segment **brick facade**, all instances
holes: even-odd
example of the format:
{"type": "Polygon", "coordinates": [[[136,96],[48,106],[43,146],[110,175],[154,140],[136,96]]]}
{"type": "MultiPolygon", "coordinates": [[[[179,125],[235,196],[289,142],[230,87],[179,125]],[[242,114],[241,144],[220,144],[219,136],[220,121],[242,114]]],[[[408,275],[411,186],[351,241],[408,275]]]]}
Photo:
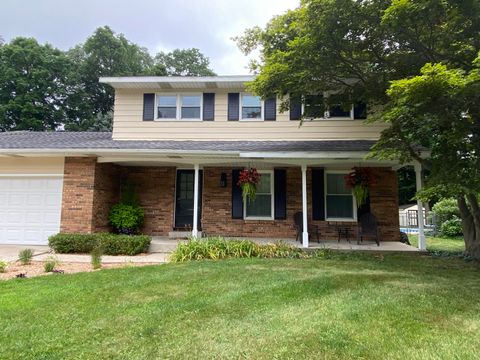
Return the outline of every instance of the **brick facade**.
{"type": "Polygon", "coordinates": [[[118,201],[118,190],[119,186],[118,177],[118,167],[112,164],[105,164],[97,163],[97,158],[85,157],[70,157],[65,159],[62,202],[61,225],[61,232],[74,233],[87,233],[105,231],[109,231],[108,220],[108,211],[113,204],[118,201]]]}
{"type": "MultiPolygon", "coordinates": [[[[231,168],[217,168],[211,167],[204,169],[203,215],[202,217],[203,231],[210,235],[221,235],[253,237],[295,238],[296,232],[293,226],[293,217],[295,213],[302,210],[301,175],[301,168],[287,168],[287,218],[283,220],[254,220],[232,219],[231,212],[231,168]],[[227,188],[221,188],[219,184],[220,174],[223,172],[227,174],[228,184],[227,188]]],[[[397,181],[395,172],[389,169],[375,167],[374,171],[378,180],[377,184],[372,187],[370,195],[371,200],[371,211],[378,217],[380,240],[385,241],[399,241],[399,233],[397,181]]],[[[311,176],[311,169],[307,169],[307,188],[308,220],[309,224],[318,226],[323,239],[337,239],[336,222],[318,221],[313,221],[311,217],[312,212],[311,189],[312,185],[311,176]]],[[[350,225],[352,233],[356,233],[356,223],[342,222],[342,225],[350,225]]]]}
{"type": "MultiPolygon", "coordinates": [[[[61,232],[81,232],[85,233],[110,230],[108,223],[108,212],[112,205],[120,200],[121,186],[127,182],[135,185],[140,204],[145,209],[145,224],[141,232],[152,235],[166,235],[173,229],[174,217],[175,180],[176,172],[175,167],[129,167],[97,163],[95,158],[66,158],[65,163],[61,232]]],[[[232,168],[224,167],[204,167],[204,175],[202,209],[202,230],[209,235],[224,235],[240,237],[294,238],[296,234],[293,224],[293,215],[302,209],[301,178],[300,168],[287,168],[287,218],[283,220],[254,220],[232,219],[231,212],[231,192],[232,168]],[[220,173],[227,173],[227,187],[220,187],[220,173]]],[[[371,211],[378,217],[380,237],[382,241],[399,241],[397,180],[395,172],[386,168],[374,168],[378,181],[370,191],[371,211]]],[[[307,173],[307,183],[309,223],[319,227],[323,239],[336,239],[335,223],[324,221],[312,221],[311,182],[311,169],[307,173]]],[[[356,232],[356,223],[343,223],[351,226],[352,232],[356,232]]]]}
{"type": "Polygon", "coordinates": [[[138,195],[140,206],[145,210],[145,222],[142,230],[145,234],[166,236],[172,230],[174,219],[174,205],[176,172],[175,167],[122,167],[121,169],[123,182],[129,182],[134,185],[138,195]]]}

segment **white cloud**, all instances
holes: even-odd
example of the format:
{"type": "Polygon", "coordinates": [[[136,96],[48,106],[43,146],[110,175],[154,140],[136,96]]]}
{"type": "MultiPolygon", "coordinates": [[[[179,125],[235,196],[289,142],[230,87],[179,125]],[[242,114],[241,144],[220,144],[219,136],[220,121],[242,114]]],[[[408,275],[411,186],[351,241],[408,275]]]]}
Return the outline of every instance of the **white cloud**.
{"type": "Polygon", "coordinates": [[[231,38],[242,34],[245,29],[258,25],[263,27],[273,17],[297,6],[300,0],[176,0],[172,1],[162,0],[88,0],[77,1],[53,0],[2,0],[2,10],[0,14],[0,34],[7,41],[16,36],[32,36],[43,42],[48,42],[60,48],[67,49],[85,40],[97,27],[107,25],[118,32],[124,33],[129,40],[146,47],[154,54],[159,51],[168,51],[178,48],[198,48],[210,58],[213,69],[219,74],[238,74],[247,73],[248,59],[240,52],[231,38]]]}

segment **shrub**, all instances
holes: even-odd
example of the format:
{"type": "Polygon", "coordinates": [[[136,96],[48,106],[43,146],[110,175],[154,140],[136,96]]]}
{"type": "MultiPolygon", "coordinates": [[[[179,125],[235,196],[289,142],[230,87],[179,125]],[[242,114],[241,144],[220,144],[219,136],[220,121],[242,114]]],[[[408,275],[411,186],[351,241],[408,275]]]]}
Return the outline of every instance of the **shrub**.
{"type": "Polygon", "coordinates": [[[118,233],[127,234],[135,234],[142,225],[144,220],[144,211],[138,204],[138,197],[135,191],[135,185],[128,183],[122,187],[122,194],[120,203],[113,206],[110,211],[109,216],[109,222],[118,233]]]}
{"type": "Polygon", "coordinates": [[[33,250],[31,249],[24,249],[20,251],[18,257],[19,257],[19,261],[23,264],[21,265],[26,265],[30,264],[33,257],[33,250]]]}
{"type": "Polygon", "coordinates": [[[226,240],[221,237],[210,237],[212,238],[190,239],[188,242],[179,244],[170,257],[171,262],[181,262],[193,260],[211,259],[240,258],[274,258],[287,257],[291,258],[308,257],[309,254],[298,248],[281,242],[274,244],[260,245],[248,240],[226,240]]]}
{"type": "Polygon", "coordinates": [[[91,252],[91,262],[93,269],[100,269],[102,266],[102,256],[103,252],[101,247],[100,246],[96,246],[91,252]]]}
{"type": "Polygon", "coordinates": [[[90,253],[93,248],[98,245],[100,234],[77,234],[59,233],[48,238],[49,247],[53,249],[56,253],[90,253]]]}
{"type": "Polygon", "coordinates": [[[128,235],[106,234],[102,234],[100,241],[100,245],[104,253],[108,255],[135,255],[141,253],[147,252],[150,245],[151,240],[150,236],[144,235],[128,235]]]}
{"type": "Polygon", "coordinates": [[[134,255],[148,251],[151,240],[150,236],[142,235],[129,235],[104,233],[84,234],[74,234],[60,233],[49,238],[49,246],[57,253],[89,253],[97,247],[101,247],[105,255],[134,255]]]}
{"type": "Polygon", "coordinates": [[[6,272],[6,269],[8,265],[8,263],[3,261],[0,261],[0,273],[2,273],[6,272]]]}
{"type": "Polygon", "coordinates": [[[454,218],[447,220],[446,221],[442,223],[440,230],[441,235],[445,236],[446,237],[454,237],[461,236],[463,233],[462,225],[461,221],[458,217],[454,217],[454,218]]]}
{"type": "Polygon", "coordinates": [[[44,264],[44,271],[47,272],[52,272],[59,263],[58,259],[52,256],[47,258],[45,263],[44,264]]]}
{"type": "Polygon", "coordinates": [[[112,207],[109,214],[109,221],[116,231],[123,234],[132,234],[137,233],[144,220],[144,213],[143,209],[138,206],[125,204],[120,203],[112,207]]]}
{"type": "Polygon", "coordinates": [[[435,214],[437,226],[441,228],[442,224],[446,221],[454,218],[455,217],[459,218],[460,215],[456,199],[451,198],[445,198],[436,203],[432,208],[432,212],[435,214]]]}

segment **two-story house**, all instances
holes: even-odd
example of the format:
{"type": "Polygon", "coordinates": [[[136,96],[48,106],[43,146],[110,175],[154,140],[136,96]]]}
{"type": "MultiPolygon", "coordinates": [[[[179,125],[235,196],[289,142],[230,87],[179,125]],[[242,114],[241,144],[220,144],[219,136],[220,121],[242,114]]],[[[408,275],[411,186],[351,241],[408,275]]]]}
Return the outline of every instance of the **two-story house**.
{"type": "Polygon", "coordinates": [[[293,102],[290,111],[281,113],[276,98],[263,100],[245,91],[245,82],[252,80],[252,76],[215,76],[211,77],[133,77],[101,78],[100,82],[111,85],[115,90],[113,132],[16,132],[0,134],[0,244],[45,244],[49,235],[59,232],[78,233],[109,231],[108,212],[112,205],[119,201],[123,184],[132,184],[145,211],[144,234],[164,236],[188,229],[195,237],[202,231],[207,234],[249,238],[296,238],[293,215],[301,211],[303,230],[302,239],[304,247],[309,245],[308,229],[312,224],[319,227],[322,239],[336,239],[335,226],[340,223],[351,226],[354,233],[360,212],[371,211],[378,219],[381,241],[397,241],[399,236],[397,183],[395,169],[396,163],[364,158],[385,125],[364,123],[365,107],[358,103],[349,110],[336,105],[324,106],[323,95],[308,97],[303,106],[293,102]],[[371,167],[377,180],[371,189],[367,204],[358,209],[352,191],[346,187],[344,177],[354,167],[371,167]],[[256,167],[262,175],[254,202],[244,201],[241,190],[237,183],[240,169],[256,167]],[[313,119],[301,122],[302,114],[308,114],[313,119]]]}

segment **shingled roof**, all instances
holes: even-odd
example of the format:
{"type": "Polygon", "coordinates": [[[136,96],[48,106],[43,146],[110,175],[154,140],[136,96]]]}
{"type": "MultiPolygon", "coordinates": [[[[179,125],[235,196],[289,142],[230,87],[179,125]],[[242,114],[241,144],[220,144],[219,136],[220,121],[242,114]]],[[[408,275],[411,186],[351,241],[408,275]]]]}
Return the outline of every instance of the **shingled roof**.
{"type": "Polygon", "coordinates": [[[39,132],[19,131],[0,133],[0,150],[10,149],[15,150],[51,150],[87,149],[96,150],[100,149],[149,150],[189,152],[190,151],[227,152],[231,153],[240,152],[361,152],[369,151],[375,141],[367,140],[333,140],[311,141],[170,141],[156,140],[152,141],[138,140],[112,140],[112,132],[39,132]]]}

